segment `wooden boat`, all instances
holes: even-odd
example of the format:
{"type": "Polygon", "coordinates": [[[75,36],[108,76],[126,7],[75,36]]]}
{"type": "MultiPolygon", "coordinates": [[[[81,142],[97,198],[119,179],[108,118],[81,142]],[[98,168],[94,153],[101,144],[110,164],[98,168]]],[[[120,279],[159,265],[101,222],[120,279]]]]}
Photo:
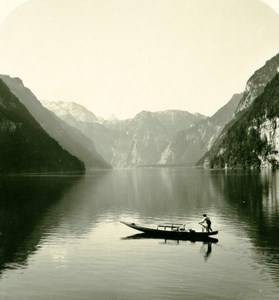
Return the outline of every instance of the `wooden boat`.
{"type": "Polygon", "coordinates": [[[209,232],[205,231],[197,231],[190,229],[187,230],[183,224],[166,224],[158,225],[155,228],[138,225],[134,223],[124,222],[126,221],[119,221],[123,224],[134,229],[142,232],[146,235],[150,237],[159,237],[167,239],[188,240],[201,240],[199,241],[205,240],[209,238],[214,235],[218,234],[218,231],[213,231],[209,232]]]}

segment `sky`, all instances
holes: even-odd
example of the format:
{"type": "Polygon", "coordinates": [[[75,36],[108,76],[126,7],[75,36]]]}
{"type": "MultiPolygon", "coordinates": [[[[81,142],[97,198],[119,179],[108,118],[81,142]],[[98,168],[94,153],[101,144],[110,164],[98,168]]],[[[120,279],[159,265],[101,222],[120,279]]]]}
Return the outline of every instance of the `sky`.
{"type": "Polygon", "coordinates": [[[26,86],[32,90],[39,100],[74,101],[86,107],[99,116],[107,118],[114,114],[120,119],[133,117],[142,110],[159,111],[169,109],[178,109],[201,113],[210,116],[230,100],[233,94],[242,92],[249,77],[270,58],[279,52],[279,0],[259,0],[24,0],[0,0],[0,73],[21,78],[26,86]]]}

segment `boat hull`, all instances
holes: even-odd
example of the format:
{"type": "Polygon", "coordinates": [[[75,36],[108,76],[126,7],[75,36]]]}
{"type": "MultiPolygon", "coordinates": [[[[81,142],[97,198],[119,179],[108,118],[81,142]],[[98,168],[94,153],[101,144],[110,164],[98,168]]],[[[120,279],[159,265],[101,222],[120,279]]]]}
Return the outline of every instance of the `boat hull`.
{"type": "Polygon", "coordinates": [[[131,223],[123,221],[119,221],[129,227],[139,231],[145,233],[146,236],[152,237],[156,237],[168,239],[187,240],[204,240],[208,239],[212,236],[218,234],[218,231],[206,232],[189,231],[173,230],[156,229],[156,228],[145,227],[140,225],[136,225],[135,223],[131,223]]]}

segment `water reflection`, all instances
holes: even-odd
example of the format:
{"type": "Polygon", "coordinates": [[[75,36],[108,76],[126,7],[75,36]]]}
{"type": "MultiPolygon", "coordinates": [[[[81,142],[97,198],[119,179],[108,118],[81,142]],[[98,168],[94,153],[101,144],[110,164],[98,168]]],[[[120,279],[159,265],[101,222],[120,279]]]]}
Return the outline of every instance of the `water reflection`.
{"type": "Polygon", "coordinates": [[[174,168],[169,169],[119,170],[96,172],[80,177],[1,178],[0,227],[4,237],[0,242],[0,267],[2,271],[0,298],[11,299],[30,299],[30,294],[47,299],[155,299],[203,299],[210,291],[211,299],[259,299],[259,288],[265,292],[260,295],[262,299],[268,299],[267,295],[274,295],[278,290],[274,285],[274,278],[269,278],[270,274],[278,278],[278,239],[275,235],[278,229],[278,174],[251,172],[232,172],[174,168]],[[186,223],[187,227],[196,229],[204,211],[208,212],[213,222],[213,229],[220,230],[218,236],[218,244],[213,240],[202,242],[168,240],[160,239],[153,240],[142,234],[130,236],[133,232],[128,227],[120,225],[119,220],[131,219],[136,222],[148,224],[171,222],[186,223]],[[19,267],[19,269],[5,272],[2,269],[19,267]]]}
{"type": "Polygon", "coordinates": [[[204,259],[206,263],[207,261],[211,255],[212,251],[212,243],[214,242],[206,242],[204,243],[203,244],[202,249],[201,249],[204,254],[204,259]]]}
{"type": "Polygon", "coordinates": [[[212,244],[214,244],[218,243],[218,239],[209,237],[209,238],[201,240],[195,239],[189,239],[185,238],[179,239],[173,239],[167,238],[169,239],[163,239],[162,237],[158,237],[146,234],[147,233],[139,233],[137,234],[136,234],[120,238],[123,240],[132,240],[149,239],[153,239],[160,240],[160,244],[171,244],[176,243],[174,244],[179,245],[180,244],[184,246],[189,244],[184,243],[187,242],[194,243],[198,242],[202,243],[202,248],[201,246],[200,252],[203,256],[204,257],[204,261],[207,262],[207,261],[211,255],[212,251],[212,244]]]}
{"type": "Polygon", "coordinates": [[[6,176],[0,177],[0,230],[1,234],[0,243],[0,271],[8,268],[12,269],[26,265],[28,256],[36,251],[40,240],[45,232],[45,228],[40,228],[41,221],[51,207],[73,186],[80,180],[80,177],[70,176],[6,176]]]}
{"type": "Polygon", "coordinates": [[[219,172],[217,176],[210,176],[213,185],[224,197],[224,199],[228,205],[228,216],[234,223],[242,226],[242,229],[246,231],[255,246],[255,249],[258,253],[258,259],[262,259],[265,264],[269,266],[274,277],[279,283],[279,271],[278,267],[279,261],[279,237],[278,233],[279,229],[279,171],[264,170],[258,171],[250,171],[233,171],[219,172]]]}
{"type": "Polygon", "coordinates": [[[140,233],[136,234],[120,238],[123,240],[143,239],[156,239],[168,241],[169,240],[173,240],[177,242],[178,243],[181,241],[189,241],[193,243],[197,242],[210,243],[217,243],[218,241],[218,239],[209,237],[207,238],[197,239],[199,238],[182,238],[176,239],[178,238],[168,238],[164,239],[164,238],[152,235],[145,233],[140,233]]]}

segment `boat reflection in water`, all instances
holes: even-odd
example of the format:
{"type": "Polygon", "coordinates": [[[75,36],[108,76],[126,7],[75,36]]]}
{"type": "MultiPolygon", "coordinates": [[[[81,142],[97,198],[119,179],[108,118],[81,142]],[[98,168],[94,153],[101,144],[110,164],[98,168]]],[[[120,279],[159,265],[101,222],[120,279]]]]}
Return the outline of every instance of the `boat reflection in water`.
{"type": "Polygon", "coordinates": [[[201,239],[196,239],[182,238],[178,239],[170,238],[165,238],[158,236],[151,235],[146,233],[140,233],[136,234],[120,238],[123,240],[127,240],[146,239],[156,239],[163,240],[165,244],[169,244],[174,241],[178,244],[182,241],[189,241],[192,243],[198,242],[202,242],[202,246],[200,252],[202,252],[204,257],[205,262],[208,260],[212,252],[212,244],[214,244],[218,243],[218,239],[210,237],[201,239]]]}
{"type": "Polygon", "coordinates": [[[139,239],[162,239],[166,242],[169,240],[175,241],[178,243],[180,242],[178,241],[183,241],[198,242],[211,243],[217,243],[218,241],[218,239],[210,237],[204,238],[178,238],[180,239],[168,237],[169,238],[163,238],[163,237],[145,233],[139,233],[137,234],[132,235],[125,237],[123,237],[122,240],[139,239]]]}

